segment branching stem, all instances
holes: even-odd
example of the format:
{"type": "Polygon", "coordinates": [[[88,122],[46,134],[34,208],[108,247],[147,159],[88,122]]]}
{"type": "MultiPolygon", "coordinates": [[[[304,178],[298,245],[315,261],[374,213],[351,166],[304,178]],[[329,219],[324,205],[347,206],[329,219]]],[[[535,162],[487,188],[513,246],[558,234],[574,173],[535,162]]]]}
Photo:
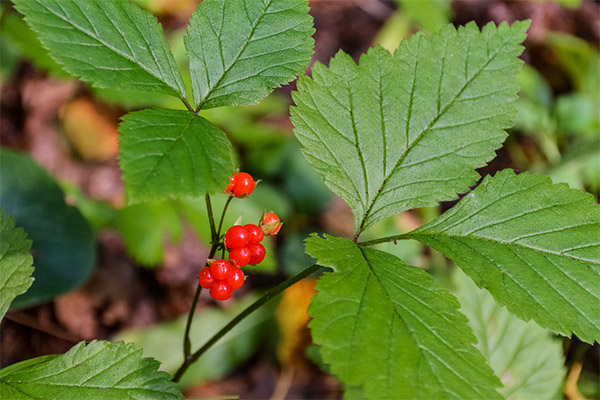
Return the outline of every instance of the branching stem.
{"type": "Polygon", "coordinates": [[[407,234],[401,234],[399,235],[395,235],[367,241],[356,243],[360,246],[371,246],[382,243],[390,242],[394,242],[400,240],[406,240],[411,239],[405,235],[407,234]]]}

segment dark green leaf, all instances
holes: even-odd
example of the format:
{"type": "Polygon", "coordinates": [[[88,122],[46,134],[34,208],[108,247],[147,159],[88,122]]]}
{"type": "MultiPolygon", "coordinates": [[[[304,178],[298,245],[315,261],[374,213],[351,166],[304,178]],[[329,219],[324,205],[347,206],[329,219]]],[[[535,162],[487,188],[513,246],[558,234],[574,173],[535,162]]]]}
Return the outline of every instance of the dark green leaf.
{"type": "Polygon", "coordinates": [[[18,11],[25,15],[26,22],[39,34],[40,41],[49,51],[52,57],[60,63],[66,71],[99,87],[130,89],[164,93],[180,97],[186,97],[185,87],[172,54],[166,42],[161,27],[154,16],[127,1],[119,0],[13,0],[18,11]]]}
{"type": "Polygon", "coordinates": [[[304,146],[304,154],[332,190],[346,201],[353,211],[358,233],[384,218],[407,209],[435,205],[440,201],[455,199],[457,193],[466,191],[479,177],[474,169],[483,165],[493,157],[506,136],[504,129],[509,127],[515,110],[511,103],[517,98],[518,86],[515,77],[522,63],[518,58],[529,22],[516,22],[510,27],[506,22],[497,27],[489,23],[481,31],[472,23],[458,29],[448,26],[430,37],[418,34],[403,42],[393,57],[383,48],[377,47],[362,56],[358,67],[348,55],[341,52],[330,61],[329,69],[318,63],[312,69],[313,78],[301,77],[293,97],[297,105],[291,109],[296,136],[304,146]]]}
{"type": "Polygon", "coordinates": [[[18,296],[11,305],[16,308],[34,305],[46,302],[83,284],[93,271],[95,257],[95,242],[91,228],[77,208],[67,205],[64,199],[65,195],[56,182],[39,166],[28,157],[2,148],[0,155],[0,205],[6,213],[13,217],[17,226],[24,228],[33,243],[31,251],[34,257],[35,270],[33,274],[35,281],[30,289],[25,294],[18,296]]]}
{"type": "Polygon", "coordinates": [[[23,229],[14,227],[14,220],[10,217],[4,215],[4,211],[0,207],[0,320],[3,318],[9,306],[15,297],[25,292],[31,285],[33,281],[31,275],[35,269],[32,266],[33,259],[29,251],[31,247],[31,243],[23,229]]]}
{"type": "Polygon", "coordinates": [[[600,340],[600,249],[600,208],[594,202],[593,196],[569,188],[565,184],[554,185],[547,177],[526,173],[516,176],[512,170],[504,170],[491,177],[487,177],[477,188],[462,199],[455,207],[430,223],[406,235],[429,245],[452,259],[481,287],[488,289],[497,301],[519,317],[526,320],[533,319],[539,324],[563,335],[577,334],[581,339],[589,343],[600,340]]]}
{"type": "Polygon", "coordinates": [[[119,125],[121,154],[119,158],[129,202],[134,203],[148,200],[172,197],[197,196],[224,190],[228,177],[233,173],[232,150],[231,144],[223,132],[205,119],[187,111],[163,109],[149,109],[126,114],[119,125]]]}
{"type": "Polygon", "coordinates": [[[360,387],[367,398],[388,399],[466,399],[495,399],[501,397],[495,389],[499,384],[481,353],[473,346],[476,340],[467,324],[467,319],[457,311],[459,305],[455,298],[420,268],[408,266],[399,259],[385,252],[361,247],[346,239],[330,237],[324,240],[314,236],[307,240],[306,249],[321,265],[333,268],[334,273],[325,273],[320,279],[316,288],[318,292],[313,298],[308,312],[313,318],[309,325],[315,343],[321,345],[323,360],[347,387],[360,387]]]}
{"type": "Polygon", "coordinates": [[[313,42],[311,36],[314,31],[306,0],[205,0],[199,6],[197,11],[192,15],[185,40],[189,58],[194,100],[198,107],[209,108],[227,105],[245,105],[255,103],[270,93],[273,89],[289,82],[307,66],[311,58],[313,42]]]}
{"type": "Polygon", "coordinates": [[[142,358],[142,349],[133,344],[121,342],[92,341],[87,345],[81,342],[62,355],[43,356],[12,365],[0,371],[0,392],[4,399],[144,399],[152,400],[161,399],[179,399],[183,397],[176,384],[171,381],[171,377],[166,373],[157,371],[159,363],[151,358],[142,358]]]}

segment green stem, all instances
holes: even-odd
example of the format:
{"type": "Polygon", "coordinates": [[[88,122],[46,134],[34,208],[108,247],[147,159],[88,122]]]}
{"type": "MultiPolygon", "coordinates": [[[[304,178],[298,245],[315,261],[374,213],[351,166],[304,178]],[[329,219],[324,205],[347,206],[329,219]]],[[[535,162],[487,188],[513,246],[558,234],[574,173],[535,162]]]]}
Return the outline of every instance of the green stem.
{"type": "Polygon", "coordinates": [[[401,235],[397,235],[385,237],[368,241],[367,241],[356,243],[360,246],[370,246],[382,243],[390,242],[394,242],[400,240],[406,240],[411,239],[405,235],[407,234],[399,234],[401,235]]]}
{"type": "Polygon", "coordinates": [[[234,197],[233,196],[229,196],[227,200],[222,212],[219,224],[217,231],[217,238],[220,238],[221,229],[223,224],[224,218],[229,205],[234,197]]]}
{"type": "Polygon", "coordinates": [[[224,336],[239,323],[270,300],[277,296],[286,289],[306,277],[322,268],[320,265],[315,264],[296,275],[290,278],[271,289],[240,313],[219,331],[198,350],[191,355],[185,358],[182,364],[173,376],[173,381],[178,382],[189,367],[195,362],[213,345],[224,336]]]}
{"type": "Polygon", "coordinates": [[[182,97],[181,100],[182,102],[189,111],[195,113],[195,111],[193,107],[191,105],[186,98],[182,97]]]}
{"type": "MultiPolygon", "coordinates": [[[[219,239],[216,233],[215,223],[213,213],[211,201],[210,197],[207,193],[205,197],[205,198],[210,227],[211,233],[211,244],[214,246],[217,242],[218,244],[218,239],[219,239]]],[[[213,254],[208,258],[212,258],[213,254]]]]}

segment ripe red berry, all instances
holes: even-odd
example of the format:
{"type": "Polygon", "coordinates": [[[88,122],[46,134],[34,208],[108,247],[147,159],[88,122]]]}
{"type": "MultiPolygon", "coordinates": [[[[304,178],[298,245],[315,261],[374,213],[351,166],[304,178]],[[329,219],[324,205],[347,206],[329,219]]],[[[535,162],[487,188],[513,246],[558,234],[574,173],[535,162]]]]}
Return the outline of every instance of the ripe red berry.
{"type": "Polygon", "coordinates": [[[259,224],[261,229],[265,235],[276,235],[280,229],[282,225],[278,216],[272,212],[264,213],[259,224]]]}
{"type": "Polygon", "coordinates": [[[244,225],[244,227],[248,233],[249,237],[248,244],[259,243],[263,240],[264,236],[264,234],[260,228],[256,225],[252,224],[246,224],[248,225],[244,225]]]}
{"type": "Polygon", "coordinates": [[[210,267],[206,267],[201,270],[201,271],[199,275],[199,283],[201,287],[205,289],[209,289],[215,282],[216,281],[210,272],[210,267]]]}
{"type": "Polygon", "coordinates": [[[237,197],[245,197],[251,194],[254,189],[256,184],[251,175],[243,172],[238,174],[237,179],[233,188],[234,195],[237,197]]]}
{"type": "Polygon", "coordinates": [[[240,247],[242,248],[237,248],[230,251],[229,256],[230,259],[235,261],[236,262],[236,266],[241,267],[242,267],[246,265],[250,262],[251,258],[251,253],[248,247],[240,247]]]}
{"type": "Polygon", "coordinates": [[[228,249],[235,249],[245,247],[248,243],[249,239],[249,235],[246,229],[242,226],[238,225],[234,225],[228,229],[225,235],[225,244],[228,249]]]}
{"type": "Polygon", "coordinates": [[[231,296],[233,291],[230,285],[222,281],[217,281],[210,289],[210,294],[214,299],[223,301],[229,299],[231,296]]]}
{"type": "Polygon", "coordinates": [[[233,267],[230,272],[227,278],[226,283],[234,290],[241,288],[244,282],[245,278],[243,273],[241,269],[237,267],[233,267]]]}
{"type": "Polygon", "coordinates": [[[265,257],[266,253],[266,251],[263,245],[259,243],[254,243],[256,244],[250,244],[248,248],[251,255],[250,259],[249,264],[254,265],[256,265],[263,261],[265,257]]]}
{"type": "Polygon", "coordinates": [[[213,262],[210,266],[210,273],[215,280],[221,281],[226,279],[228,275],[230,270],[232,267],[230,263],[226,261],[221,259],[222,260],[217,260],[213,262]]]}
{"type": "Polygon", "coordinates": [[[230,183],[226,186],[225,193],[232,195],[233,195],[233,191],[237,180],[238,173],[236,172],[234,172],[232,177],[229,177],[229,181],[230,183]]]}

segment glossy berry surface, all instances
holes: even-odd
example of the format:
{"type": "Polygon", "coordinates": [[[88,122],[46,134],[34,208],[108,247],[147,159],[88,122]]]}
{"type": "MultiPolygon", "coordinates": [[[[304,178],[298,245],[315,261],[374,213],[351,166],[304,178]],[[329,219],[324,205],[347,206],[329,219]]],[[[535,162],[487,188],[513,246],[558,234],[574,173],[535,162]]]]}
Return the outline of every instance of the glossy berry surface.
{"type": "Polygon", "coordinates": [[[213,277],[210,272],[210,267],[206,267],[201,270],[201,271],[199,275],[199,283],[201,287],[205,289],[209,289],[216,281],[213,277]]]}
{"type": "Polygon", "coordinates": [[[219,300],[226,300],[230,298],[232,294],[233,290],[230,285],[223,281],[217,281],[210,289],[210,294],[214,299],[219,300]]]}
{"type": "Polygon", "coordinates": [[[210,273],[215,280],[221,281],[226,279],[228,275],[230,270],[232,267],[230,263],[224,260],[216,260],[211,264],[210,269],[210,273]]]}
{"type": "Polygon", "coordinates": [[[259,243],[255,243],[248,246],[248,248],[250,253],[250,257],[249,264],[254,265],[256,265],[263,261],[265,257],[266,253],[266,251],[263,245],[259,243]]]}
{"type": "Polygon", "coordinates": [[[242,247],[240,248],[234,249],[230,251],[229,256],[230,259],[236,262],[236,266],[241,267],[242,267],[246,265],[250,262],[251,258],[251,253],[248,247],[242,247]]]}
{"type": "Polygon", "coordinates": [[[227,248],[231,250],[244,247],[248,244],[249,238],[249,234],[246,229],[242,226],[238,225],[234,225],[228,229],[225,235],[225,244],[227,248]]]}
{"type": "Polygon", "coordinates": [[[243,197],[250,195],[254,189],[256,184],[252,176],[247,173],[242,172],[237,175],[237,179],[233,188],[233,192],[236,197],[240,197],[245,196],[243,197]]]}
{"type": "Polygon", "coordinates": [[[249,237],[248,244],[259,243],[263,240],[264,236],[264,234],[260,228],[256,225],[252,224],[246,224],[248,225],[244,225],[244,227],[248,233],[249,237]]]}
{"type": "Polygon", "coordinates": [[[242,287],[243,284],[245,279],[244,275],[241,269],[237,267],[232,267],[232,268],[227,278],[226,283],[233,289],[231,290],[236,290],[242,287]]]}
{"type": "Polygon", "coordinates": [[[260,222],[260,226],[263,231],[265,235],[276,235],[279,231],[282,225],[278,216],[272,212],[269,212],[264,214],[260,222]]]}

